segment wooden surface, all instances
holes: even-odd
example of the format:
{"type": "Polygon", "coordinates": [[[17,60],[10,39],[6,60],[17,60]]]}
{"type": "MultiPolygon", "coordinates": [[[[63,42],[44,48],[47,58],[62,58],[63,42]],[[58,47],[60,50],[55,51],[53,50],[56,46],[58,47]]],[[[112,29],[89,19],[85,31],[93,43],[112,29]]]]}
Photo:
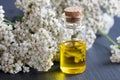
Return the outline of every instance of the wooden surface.
{"type": "MultiPolygon", "coordinates": [[[[81,74],[75,75],[68,75],[61,72],[59,68],[59,63],[55,63],[55,64],[49,72],[38,72],[35,70],[31,69],[31,72],[27,73],[23,73],[21,72],[17,74],[14,75],[10,74],[5,74],[4,72],[0,71],[0,80],[120,80],[120,64],[111,63],[109,58],[111,55],[109,46],[110,44],[104,37],[100,36],[96,39],[95,43],[91,49],[87,51],[87,68],[85,72],[81,74]]],[[[6,15],[10,18],[13,16],[12,13],[16,14],[20,14],[22,13],[18,10],[14,8],[13,4],[15,0],[0,0],[0,4],[4,4],[4,9],[5,9],[7,13],[6,15]],[[8,6],[10,7],[7,7],[8,6]]],[[[115,41],[116,37],[120,35],[120,19],[116,17],[115,18],[115,22],[114,26],[111,30],[109,34],[115,41]]]]}

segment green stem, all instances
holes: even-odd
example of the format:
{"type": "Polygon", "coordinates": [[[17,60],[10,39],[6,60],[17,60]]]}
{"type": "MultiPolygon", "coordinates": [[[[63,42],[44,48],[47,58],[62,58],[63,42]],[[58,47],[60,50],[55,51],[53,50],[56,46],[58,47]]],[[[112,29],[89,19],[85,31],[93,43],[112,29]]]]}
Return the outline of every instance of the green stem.
{"type": "Polygon", "coordinates": [[[6,19],[4,21],[9,24],[13,25],[15,24],[10,21],[11,20],[6,19]]]}
{"type": "Polygon", "coordinates": [[[120,50],[120,45],[118,47],[120,50]]]}
{"type": "Polygon", "coordinates": [[[98,30],[100,34],[101,34],[107,39],[114,45],[119,45],[114,41],[106,34],[99,29],[98,30]]]}
{"type": "Polygon", "coordinates": [[[109,41],[114,45],[118,45],[119,50],[120,49],[120,45],[119,45],[114,41],[106,34],[99,29],[98,30],[100,34],[101,34],[109,41]]]}

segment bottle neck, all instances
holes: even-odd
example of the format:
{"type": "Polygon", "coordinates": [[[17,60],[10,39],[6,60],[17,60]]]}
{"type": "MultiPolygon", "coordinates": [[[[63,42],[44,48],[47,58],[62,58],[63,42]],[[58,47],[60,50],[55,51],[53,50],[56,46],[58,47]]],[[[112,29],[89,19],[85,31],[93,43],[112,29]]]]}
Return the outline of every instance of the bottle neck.
{"type": "Polygon", "coordinates": [[[66,20],[65,27],[66,28],[72,31],[71,33],[72,33],[71,37],[71,41],[73,41],[77,40],[77,34],[78,36],[77,30],[80,30],[81,26],[81,23],[79,22],[73,22],[75,23],[67,22],[66,20]]]}
{"type": "Polygon", "coordinates": [[[66,21],[65,23],[65,27],[71,29],[77,29],[81,27],[82,25],[80,21],[78,22],[73,23],[69,22],[66,21]]]}

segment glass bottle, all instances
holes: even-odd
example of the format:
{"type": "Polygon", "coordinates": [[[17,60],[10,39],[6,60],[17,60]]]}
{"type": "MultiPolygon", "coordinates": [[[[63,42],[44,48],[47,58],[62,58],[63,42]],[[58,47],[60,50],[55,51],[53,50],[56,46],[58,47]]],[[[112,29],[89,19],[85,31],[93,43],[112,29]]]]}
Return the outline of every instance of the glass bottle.
{"type": "Polygon", "coordinates": [[[85,27],[81,25],[81,21],[83,17],[83,15],[80,8],[78,7],[69,7],[64,9],[65,15],[65,27],[64,27],[67,32],[70,32],[71,37],[69,38],[63,39],[68,36],[65,34],[67,33],[60,33],[65,37],[61,37],[60,50],[60,68],[62,71],[63,72],[69,74],[76,74],[84,72],[86,68],[86,44],[85,40],[86,34],[86,29],[85,27]]]}

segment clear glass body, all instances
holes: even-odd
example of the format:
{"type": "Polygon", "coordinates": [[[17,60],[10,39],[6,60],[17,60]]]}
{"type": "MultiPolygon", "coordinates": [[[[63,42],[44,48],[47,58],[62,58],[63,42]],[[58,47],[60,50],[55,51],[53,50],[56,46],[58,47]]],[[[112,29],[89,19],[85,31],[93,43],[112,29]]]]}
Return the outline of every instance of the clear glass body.
{"type": "Polygon", "coordinates": [[[70,35],[72,34],[72,36],[70,37],[64,33],[62,33],[63,39],[61,36],[60,51],[60,68],[62,71],[63,72],[69,74],[76,74],[84,72],[86,68],[86,39],[85,41],[86,37],[85,39],[86,33],[86,29],[85,27],[80,25],[80,22],[74,23],[70,23],[66,22],[65,25],[66,27],[64,28],[68,29],[65,31],[70,32],[71,32],[70,35]],[[68,38],[64,39],[65,35],[68,38]]]}

